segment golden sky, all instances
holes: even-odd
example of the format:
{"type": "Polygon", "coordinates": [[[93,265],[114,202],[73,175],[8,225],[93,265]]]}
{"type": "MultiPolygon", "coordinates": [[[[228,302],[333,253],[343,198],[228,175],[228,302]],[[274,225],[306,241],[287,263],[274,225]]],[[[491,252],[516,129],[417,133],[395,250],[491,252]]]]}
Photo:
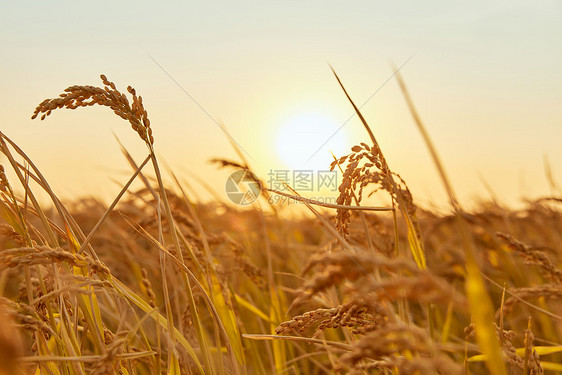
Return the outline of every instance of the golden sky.
{"type": "Polygon", "coordinates": [[[328,168],[331,151],[340,156],[368,137],[356,117],[349,119],[354,113],[328,67],[332,65],[369,122],[390,164],[407,182],[418,202],[442,205],[447,201],[438,177],[394,79],[392,65],[398,66],[460,197],[468,201],[489,197],[482,181],[486,181],[503,203],[515,204],[522,197],[536,197],[553,193],[545,175],[544,160],[548,159],[555,180],[562,179],[562,6],[556,1],[453,1],[356,1],[170,2],[46,2],[4,2],[0,16],[1,51],[0,129],[28,153],[61,196],[92,195],[111,200],[131,173],[112,134],[120,139],[140,163],[147,150],[128,125],[103,107],[56,112],[43,122],[29,120],[35,106],[45,98],[57,96],[66,87],[75,84],[100,85],[99,74],[104,73],[123,90],[130,84],[142,95],[152,123],[158,157],[206,198],[210,196],[197,182],[202,178],[223,198],[226,175],[207,162],[214,157],[236,158],[219,124],[224,124],[264,180],[270,171],[328,168]]]}

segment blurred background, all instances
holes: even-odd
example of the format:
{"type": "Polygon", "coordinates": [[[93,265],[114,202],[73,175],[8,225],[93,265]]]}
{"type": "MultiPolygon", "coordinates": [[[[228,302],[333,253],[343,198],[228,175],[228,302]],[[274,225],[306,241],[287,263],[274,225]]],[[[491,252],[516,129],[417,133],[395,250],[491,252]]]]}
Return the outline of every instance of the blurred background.
{"type": "MultiPolygon", "coordinates": [[[[562,3],[558,1],[446,1],[349,2],[327,1],[148,2],[144,1],[50,2],[3,2],[0,17],[0,40],[2,47],[0,63],[0,129],[32,158],[60,197],[94,196],[109,202],[132,173],[112,133],[127,147],[139,163],[146,155],[146,147],[126,123],[106,108],[96,107],[73,111],[59,110],[42,122],[30,119],[34,109],[43,99],[54,97],[73,84],[102,85],[98,75],[103,73],[124,92],[130,83],[142,97],[152,123],[157,154],[162,162],[198,191],[200,200],[213,198],[201,179],[222,198],[228,173],[208,163],[212,157],[238,159],[219,124],[224,125],[258,174],[266,181],[271,171],[326,170],[334,154],[340,157],[368,137],[327,65],[332,65],[369,122],[392,168],[406,180],[417,202],[425,206],[445,207],[447,200],[429,156],[393,77],[393,65],[400,68],[419,112],[441,156],[457,193],[468,206],[495,194],[502,204],[517,205],[523,199],[557,193],[544,172],[547,165],[555,181],[562,180],[562,3]]],[[[306,197],[323,192],[302,192],[306,197]]]]}

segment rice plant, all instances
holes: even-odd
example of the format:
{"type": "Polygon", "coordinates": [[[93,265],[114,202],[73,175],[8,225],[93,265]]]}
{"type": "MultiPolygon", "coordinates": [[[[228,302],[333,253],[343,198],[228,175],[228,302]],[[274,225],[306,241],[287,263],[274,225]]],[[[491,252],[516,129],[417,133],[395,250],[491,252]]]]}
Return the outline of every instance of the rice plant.
{"type": "Polygon", "coordinates": [[[239,151],[239,162],[218,157],[213,161],[221,167],[242,170],[261,188],[261,198],[281,193],[303,203],[312,215],[289,219],[279,214],[280,207],[264,200],[244,210],[217,200],[205,203],[194,200],[190,191],[174,174],[166,183],[154,151],[157,145],[142,97],[129,85],[126,95],[102,74],[103,87],[84,85],[71,86],[56,98],[41,101],[32,116],[44,120],[58,109],[76,109],[97,105],[109,108],[128,123],[148,148],[144,160],[135,160],[124,148],[122,153],[131,166],[130,178],[109,206],[95,199],[80,199],[63,204],[32,160],[7,136],[0,132],[0,149],[4,157],[0,175],[0,373],[11,374],[339,374],[523,374],[562,373],[562,284],[561,197],[552,196],[528,202],[523,210],[512,210],[491,202],[469,212],[463,209],[402,79],[398,77],[407,105],[434,161],[452,205],[448,215],[419,208],[405,180],[390,167],[370,127],[337,75],[337,80],[369,136],[346,155],[336,155],[330,167],[343,173],[336,204],[325,204],[290,193],[268,189],[239,151]],[[370,194],[387,195],[389,207],[365,206],[363,197],[370,194]],[[50,204],[40,204],[39,194],[48,194],[50,204]],[[141,190],[130,189],[136,179],[144,183],[141,190]],[[7,169],[15,179],[8,181],[7,169]]]}

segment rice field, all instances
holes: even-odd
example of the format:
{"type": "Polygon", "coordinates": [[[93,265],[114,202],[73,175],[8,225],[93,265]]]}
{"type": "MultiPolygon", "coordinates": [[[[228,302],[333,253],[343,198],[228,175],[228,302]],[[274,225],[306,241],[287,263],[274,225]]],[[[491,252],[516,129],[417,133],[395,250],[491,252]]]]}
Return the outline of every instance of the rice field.
{"type": "Polygon", "coordinates": [[[491,201],[467,212],[459,201],[402,79],[398,78],[408,106],[438,170],[450,203],[450,212],[443,214],[418,207],[406,181],[389,166],[371,128],[336,75],[343,92],[365,127],[365,142],[351,147],[349,155],[337,155],[330,167],[343,175],[336,204],[326,205],[301,197],[295,191],[268,190],[240,152],[240,160],[215,159],[217,167],[245,172],[245,179],[260,187],[258,202],[245,208],[221,201],[199,203],[173,173],[166,179],[154,151],[158,147],[143,99],[130,85],[124,94],[102,74],[102,86],[70,86],[58,97],[40,102],[32,117],[43,119],[59,110],[103,105],[127,122],[147,146],[146,159],[137,160],[122,150],[131,167],[130,179],[110,205],[91,198],[63,203],[18,143],[0,132],[0,148],[3,154],[0,180],[0,374],[492,374],[496,375],[562,373],[562,198],[554,195],[525,203],[525,208],[514,210],[491,201]],[[266,198],[283,194],[301,202],[311,215],[288,218],[287,208],[266,198]],[[388,197],[389,207],[372,207],[361,203],[372,193],[388,197]],[[145,186],[138,191],[129,187],[136,180],[145,186]],[[47,194],[50,204],[40,203],[38,196],[47,194]]]}

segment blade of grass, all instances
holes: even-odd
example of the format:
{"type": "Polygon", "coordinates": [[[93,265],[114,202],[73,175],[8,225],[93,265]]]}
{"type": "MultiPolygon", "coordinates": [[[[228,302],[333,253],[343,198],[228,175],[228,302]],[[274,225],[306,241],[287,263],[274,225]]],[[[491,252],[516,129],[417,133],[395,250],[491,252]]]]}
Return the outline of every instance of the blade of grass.
{"type": "MultiPolygon", "coordinates": [[[[134,292],[127,286],[117,279],[113,277],[109,279],[116,291],[153,318],[158,324],[165,328],[168,327],[167,319],[159,313],[156,313],[152,307],[141,297],[134,292]]],[[[189,342],[177,328],[174,328],[175,332],[175,336],[178,342],[187,352],[200,372],[205,373],[192,345],[189,342]]]]}
{"type": "Polygon", "coordinates": [[[211,288],[210,296],[217,310],[224,325],[236,357],[241,364],[245,367],[246,363],[243,346],[235,312],[232,308],[233,304],[233,298],[229,289],[222,286],[218,279],[216,266],[211,255],[211,249],[205,231],[197,213],[193,208],[192,205],[179,181],[173,172],[171,172],[172,177],[180,190],[189,212],[194,220],[202,242],[209,267],[208,278],[211,288]]]}
{"type": "Polygon", "coordinates": [[[83,241],[77,252],[79,255],[83,250],[89,243],[93,237],[99,229],[105,220],[113,210],[123,196],[127,191],[130,186],[135,179],[140,173],[142,169],[150,160],[150,156],[147,156],[131,177],[123,187],[116,197],[92,229],[84,241],[83,241]]]}
{"type": "Polygon", "coordinates": [[[465,220],[462,209],[456,197],[440,159],[434,146],[416,110],[400,73],[396,73],[396,77],[410,112],[430,153],[446,191],[451,205],[455,213],[457,227],[463,240],[466,260],[467,276],[465,284],[467,293],[470,303],[470,307],[476,326],[476,336],[479,344],[486,357],[486,363],[491,373],[495,375],[507,375],[499,342],[493,325],[494,321],[494,309],[489,295],[487,291],[476,260],[476,250],[465,220]]]}

